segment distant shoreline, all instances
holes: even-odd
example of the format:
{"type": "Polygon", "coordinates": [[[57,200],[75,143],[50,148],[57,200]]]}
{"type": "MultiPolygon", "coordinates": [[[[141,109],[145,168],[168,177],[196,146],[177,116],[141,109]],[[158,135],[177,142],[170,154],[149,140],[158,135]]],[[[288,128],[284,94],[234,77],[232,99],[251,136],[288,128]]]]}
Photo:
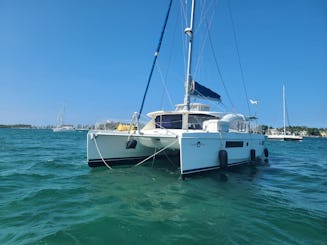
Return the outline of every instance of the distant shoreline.
{"type": "MultiPolygon", "coordinates": [[[[294,128],[298,127],[298,131],[297,129],[294,134],[301,135],[304,137],[317,138],[326,138],[327,136],[327,128],[312,128],[304,126],[296,126],[290,128],[294,128]]],[[[22,124],[0,124],[0,128],[22,129],[52,129],[57,126],[52,125],[40,126],[35,126],[30,124],[26,124],[20,123],[22,124]]],[[[96,127],[93,125],[79,125],[74,129],[79,130],[93,129],[96,127]]],[[[261,128],[262,126],[264,132],[268,132],[266,131],[270,130],[275,128],[264,126],[266,125],[261,125],[261,128]]],[[[276,128],[277,132],[278,130],[280,131],[281,129],[276,128]]],[[[109,127],[113,129],[116,127],[109,127]]],[[[118,122],[113,123],[116,124],[120,122],[118,122]]]]}
{"type": "MultiPolygon", "coordinates": [[[[36,126],[28,124],[7,124],[9,125],[4,124],[0,124],[0,128],[18,129],[52,129],[56,127],[57,126],[52,125],[42,126],[36,126]]],[[[77,130],[89,129],[93,127],[93,125],[91,126],[87,125],[85,126],[79,126],[74,128],[77,130]]]]}
{"type": "Polygon", "coordinates": [[[0,124],[0,128],[35,128],[31,125],[27,124],[11,124],[7,125],[3,124],[0,124]]]}

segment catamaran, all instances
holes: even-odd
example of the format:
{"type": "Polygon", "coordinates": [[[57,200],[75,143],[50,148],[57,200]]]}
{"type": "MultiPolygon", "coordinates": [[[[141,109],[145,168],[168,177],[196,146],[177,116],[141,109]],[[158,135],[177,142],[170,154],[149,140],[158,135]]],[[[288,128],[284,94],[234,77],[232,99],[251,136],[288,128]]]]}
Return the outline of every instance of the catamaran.
{"type": "MultiPolygon", "coordinates": [[[[207,99],[221,101],[220,95],[208,88],[195,81],[192,74],[192,61],[193,55],[192,48],[195,4],[196,0],[192,0],[190,22],[185,31],[188,41],[187,68],[184,101],[176,106],[175,110],[170,111],[160,110],[148,113],[150,120],[143,128],[139,128],[139,120],[144,102],[144,97],[140,113],[134,113],[132,121],[138,126],[134,130],[131,126],[128,131],[110,130],[90,130],[87,135],[87,162],[90,167],[107,165],[108,169],[118,165],[129,164],[139,165],[157,156],[178,156],[181,176],[194,173],[222,168],[258,160],[268,157],[268,151],[265,144],[265,136],[251,130],[249,117],[239,113],[234,113],[211,111],[208,105],[201,103],[192,103],[191,98],[198,96],[207,99]]],[[[160,44],[155,53],[154,62],[159,54],[160,44]]],[[[171,3],[166,18],[166,23],[168,17],[171,3]]]]}

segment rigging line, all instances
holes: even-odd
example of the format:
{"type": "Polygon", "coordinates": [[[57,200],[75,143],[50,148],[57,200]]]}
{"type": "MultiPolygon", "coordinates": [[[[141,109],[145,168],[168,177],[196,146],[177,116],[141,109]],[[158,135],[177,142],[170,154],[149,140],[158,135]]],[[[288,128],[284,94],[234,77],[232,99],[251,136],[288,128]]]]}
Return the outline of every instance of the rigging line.
{"type": "Polygon", "coordinates": [[[164,151],[163,153],[165,154],[166,159],[170,162],[173,167],[176,167],[176,165],[171,159],[168,154],[164,151]]]}
{"type": "Polygon", "coordinates": [[[162,30],[157,48],[154,55],[154,58],[150,73],[148,79],[146,89],[144,94],[143,97],[141,105],[138,116],[138,121],[142,113],[144,105],[145,100],[148,90],[152,76],[153,72],[160,49],[162,41],[165,31],[168,20],[169,15],[170,13],[172,2],[172,0],[170,0],[170,1],[167,13],[165,19],[164,25],[162,30]]]}
{"type": "Polygon", "coordinates": [[[236,108],[235,107],[229,94],[225,83],[220,69],[217,57],[214,48],[210,32],[209,27],[208,21],[206,18],[206,23],[208,35],[208,37],[211,49],[212,49],[212,53],[218,74],[223,86],[228,99],[232,107],[232,108],[236,108]]]}
{"type": "MultiPolygon", "coordinates": [[[[197,63],[194,70],[194,76],[196,76],[196,73],[197,75],[199,70],[200,64],[203,60],[203,56],[205,45],[207,41],[208,37],[208,33],[206,33],[205,37],[203,39],[202,44],[198,57],[197,63]]],[[[203,7],[201,13],[200,18],[200,22],[197,28],[198,29],[200,29],[200,27],[202,24],[202,23],[206,21],[207,14],[208,10],[207,12],[203,7]]],[[[210,24],[210,26],[213,20],[214,13],[213,11],[211,18],[210,24]]],[[[194,33],[196,31],[195,29],[194,33]]],[[[200,36],[199,34],[198,36],[200,36]]]]}
{"type": "Polygon", "coordinates": [[[161,78],[164,89],[164,91],[162,93],[161,104],[161,108],[163,103],[163,98],[164,92],[165,92],[172,107],[173,107],[173,103],[171,97],[169,93],[169,91],[167,87],[167,81],[166,77],[164,77],[160,68],[159,62],[158,60],[158,64],[157,66],[159,73],[159,74],[161,78]]]}
{"type": "Polygon", "coordinates": [[[238,59],[239,67],[240,69],[242,82],[245,93],[246,100],[249,114],[251,114],[251,113],[248,96],[247,91],[245,84],[245,78],[242,65],[241,62],[239,49],[237,40],[235,24],[234,21],[231,8],[231,0],[228,0],[228,8],[229,14],[231,21],[233,33],[236,50],[237,55],[238,59]]]}
{"type": "Polygon", "coordinates": [[[206,16],[208,15],[210,10],[213,9],[214,9],[213,13],[212,14],[212,18],[215,14],[215,9],[217,9],[213,6],[215,1],[212,1],[211,4],[206,4],[206,0],[202,0],[200,5],[201,7],[201,11],[199,16],[199,22],[197,26],[196,25],[196,32],[197,30],[202,28],[201,27],[205,21],[206,20],[206,16]],[[206,6],[208,7],[205,7],[206,6]]]}
{"type": "Polygon", "coordinates": [[[287,104],[286,97],[285,98],[285,105],[286,117],[289,128],[291,126],[289,118],[289,116],[287,108],[287,104]]]}
{"type": "MultiPolygon", "coordinates": [[[[176,35],[177,31],[178,23],[179,18],[176,18],[175,23],[175,27],[173,32],[173,36],[170,48],[171,51],[170,54],[167,68],[164,79],[163,77],[163,83],[165,90],[166,93],[171,104],[172,107],[173,105],[172,100],[168,91],[167,85],[168,83],[168,79],[167,81],[168,74],[170,70],[170,68],[172,64],[173,58],[173,54],[174,56],[175,52],[173,52],[173,51],[175,47],[176,42],[174,40],[176,39],[176,35]]],[[[161,106],[163,105],[164,95],[164,90],[162,93],[161,102],[161,106]]],[[[159,69],[160,71],[159,62],[158,64],[159,69]]]]}
{"type": "Polygon", "coordinates": [[[214,100],[207,100],[207,102],[205,102],[211,106],[213,107],[211,108],[219,108],[219,111],[227,111],[226,108],[226,106],[222,101],[218,103],[213,101],[214,100]]]}
{"type": "MultiPolygon", "coordinates": [[[[184,18],[184,20],[183,18],[184,22],[182,26],[187,26],[187,18],[188,20],[187,15],[187,13],[186,8],[183,8],[184,4],[183,5],[183,0],[180,0],[180,6],[181,6],[180,8],[181,14],[184,18]]],[[[185,1],[185,4],[187,4],[187,1],[185,1]]]]}

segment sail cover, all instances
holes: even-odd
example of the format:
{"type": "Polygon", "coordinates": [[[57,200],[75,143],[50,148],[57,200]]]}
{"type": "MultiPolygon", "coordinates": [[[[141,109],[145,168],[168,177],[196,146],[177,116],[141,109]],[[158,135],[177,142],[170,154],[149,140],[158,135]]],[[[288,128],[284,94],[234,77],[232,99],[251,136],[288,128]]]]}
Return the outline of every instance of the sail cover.
{"type": "Polygon", "coordinates": [[[190,92],[191,96],[195,97],[199,97],[203,99],[214,100],[219,102],[221,101],[220,96],[220,95],[206,87],[202,85],[195,81],[193,81],[191,85],[190,92]]]}

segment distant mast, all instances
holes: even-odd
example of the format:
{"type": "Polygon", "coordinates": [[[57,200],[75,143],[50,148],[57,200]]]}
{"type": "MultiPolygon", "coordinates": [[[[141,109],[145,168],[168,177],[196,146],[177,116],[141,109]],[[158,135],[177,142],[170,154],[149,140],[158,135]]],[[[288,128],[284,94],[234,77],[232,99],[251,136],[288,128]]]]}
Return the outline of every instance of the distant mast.
{"type": "Polygon", "coordinates": [[[283,84],[283,123],[284,131],[283,129],[284,135],[285,136],[286,134],[286,108],[285,93],[285,87],[283,84]]]}

